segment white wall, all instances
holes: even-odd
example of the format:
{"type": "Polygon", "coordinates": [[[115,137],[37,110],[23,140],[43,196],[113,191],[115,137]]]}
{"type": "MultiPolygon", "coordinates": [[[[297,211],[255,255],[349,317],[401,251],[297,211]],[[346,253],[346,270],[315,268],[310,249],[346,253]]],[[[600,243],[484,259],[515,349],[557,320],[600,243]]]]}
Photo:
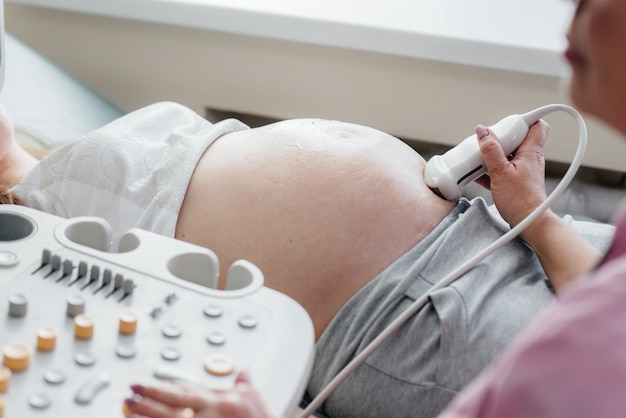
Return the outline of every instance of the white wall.
{"type": "MultiPolygon", "coordinates": [[[[561,0],[538,0],[515,2],[504,0],[456,1],[456,6],[473,4],[472,8],[455,7],[456,13],[425,12],[436,4],[451,5],[454,0],[395,1],[396,7],[422,5],[414,14],[424,28],[437,29],[443,21],[450,23],[450,30],[464,28],[456,37],[466,36],[471,30],[475,39],[470,42],[434,34],[429,43],[423,33],[409,35],[406,27],[390,29],[384,15],[375,30],[367,32],[364,24],[381,10],[366,9],[356,17],[363,21],[349,24],[340,20],[352,17],[349,9],[339,9],[334,20],[321,26],[317,43],[304,39],[278,39],[280,34],[315,34],[310,31],[298,31],[299,24],[309,29],[316,26],[302,16],[294,19],[289,8],[272,10],[270,14],[257,10],[236,10],[241,7],[260,4],[251,0],[204,0],[213,6],[210,22],[219,21],[224,28],[199,28],[199,17],[182,27],[180,21],[186,14],[171,13],[171,23],[159,23],[159,7],[178,0],[59,0],[51,4],[77,8],[115,6],[120,14],[122,4],[138,4],[131,19],[119,19],[106,10],[74,12],[55,10],[25,4],[44,0],[15,0],[5,5],[7,30],[32,46],[127,110],[160,100],[176,100],[202,112],[207,107],[269,116],[273,118],[324,117],[366,124],[405,138],[454,145],[471,133],[477,123],[490,124],[511,113],[520,113],[548,103],[565,101],[560,91],[559,62],[563,38],[557,39],[557,33],[564,31],[569,16],[545,17],[546,5],[553,5],[552,11],[567,10],[569,2],[561,0]],[[483,17],[478,6],[490,3],[504,4],[515,12],[499,19],[483,17]],[[552,34],[545,46],[538,45],[537,24],[549,28],[552,34]],[[252,36],[241,29],[261,30],[255,17],[268,24],[269,36],[252,36]],[[381,53],[382,43],[362,42],[368,32],[375,39],[393,41],[386,53],[381,53]],[[444,46],[462,49],[450,59],[437,58],[444,46]],[[351,34],[361,34],[356,46],[345,45],[351,34]],[[485,35],[499,41],[491,53],[485,35]],[[524,57],[524,69],[514,61],[515,57],[524,57]],[[152,5],[140,20],[139,14],[146,5],[152,5]],[[509,25],[511,36],[501,35],[509,25]],[[334,47],[327,44],[332,38],[338,40],[334,47]],[[527,21],[535,16],[538,21],[532,24],[527,21]]],[[[591,142],[585,162],[587,166],[622,171],[625,146],[616,136],[590,121],[591,142]]],[[[576,130],[572,121],[562,117],[549,118],[553,133],[545,151],[551,161],[569,162],[575,148],[576,130]]],[[[189,13],[203,1],[180,1],[189,13]]],[[[402,25],[414,22],[413,16],[403,16],[402,25]]],[[[303,2],[313,14],[315,1],[303,2]]]]}

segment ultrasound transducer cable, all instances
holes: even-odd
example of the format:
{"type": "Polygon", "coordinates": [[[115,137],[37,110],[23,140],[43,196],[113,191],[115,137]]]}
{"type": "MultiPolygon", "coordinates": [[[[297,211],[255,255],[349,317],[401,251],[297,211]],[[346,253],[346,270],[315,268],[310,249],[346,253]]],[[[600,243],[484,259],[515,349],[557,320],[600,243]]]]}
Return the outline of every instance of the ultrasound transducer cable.
{"type": "MultiPolygon", "coordinates": [[[[570,106],[562,104],[550,104],[521,115],[511,115],[489,128],[501,139],[506,153],[513,152],[523,140],[530,126],[543,117],[558,111],[566,112],[576,120],[579,130],[579,140],[577,149],[570,166],[561,180],[546,200],[522,221],[480,252],[458,267],[434,285],[429,290],[416,300],[338,373],[310,403],[298,418],[307,418],[315,412],[340,384],[398,329],[424,306],[433,292],[452,283],[498,249],[516,237],[541,214],[551,206],[570,184],[583,160],[587,144],[587,131],[585,122],[580,113],[570,106]]],[[[474,180],[486,172],[481,159],[475,135],[468,138],[442,156],[434,156],[428,163],[425,169],[425,180],[431,189],[439,188],[438,194],[444,198],[455,199],[462,186],[474,180]],[[449,182],[448,197],[441,191],[446,185],[439,180],[446,175],[454,180],[449,182]],[[469,166],[463,162],[471,161],[469,166]],[[431,171],[437,174],[430,175],[431,171]]]]}

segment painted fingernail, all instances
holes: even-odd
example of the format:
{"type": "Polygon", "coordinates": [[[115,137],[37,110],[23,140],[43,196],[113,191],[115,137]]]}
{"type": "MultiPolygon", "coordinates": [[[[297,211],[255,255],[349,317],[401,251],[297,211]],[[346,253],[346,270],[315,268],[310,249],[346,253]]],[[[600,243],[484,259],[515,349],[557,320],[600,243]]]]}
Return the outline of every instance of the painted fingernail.
{"type": "Polygon", "coordinates": [[[133,384],[135,385],[131,385],[130,388],[133,393],[139,394],[143,394],[144,390],[144,386],[137,384],[133,384]]]}
{"type": "Polygon", "coordinates": [[[482,125],[478,125],[476,128],[476,133],[478,137],[478,139],[482,139],[486,137],[489,133],[486,127],[482,125]]]}
{"type": "Polygon", "coordinates": [[[135,406],[139,403],[140,398],[135,396],[131,397],[124,400],[124,402],[127,407],[132,409],[135,406]]]}

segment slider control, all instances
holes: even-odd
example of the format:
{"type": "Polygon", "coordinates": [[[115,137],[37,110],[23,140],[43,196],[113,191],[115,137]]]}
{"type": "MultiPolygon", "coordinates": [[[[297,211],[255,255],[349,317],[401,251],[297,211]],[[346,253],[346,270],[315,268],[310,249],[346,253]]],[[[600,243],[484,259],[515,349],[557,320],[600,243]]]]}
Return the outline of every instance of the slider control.
{"type": "Polygon", "coordinates": [[[55,256],[52,256],[50,264],[51,264],[51,270],[43,277],[46,278],[50,276],[56,272],[61,268],[61,257],[57,255],[53,255],[55,256]]]}
{"type": "Polygon", "coordinates": [[[48,249],[44,249],[42,252],[41,263],[39,267],[33,272],[33,274],[37,272],[50,263],[51,257],[51,251],[48,249]]]}
{"type": "Polygon", "coordinates": [[[81,287],[81,291],[82,290],[94,283],[97,283],[100,277],[100,268],[96,265],[92,265],[91,270],[90,276],[89,277],[89,281],[81,287]]]}
{"type": "Polygon", "coordinates": [[[101,284],[93,293],[95,294],[101,290],[102,290],[109,286],[113,280],[112,273],[110,269],[105,269],[103,275],[101,284]]]}
{"type": "Polygon", "coordinates": [[[124,278],[122,274],[120,273],[119,273],[115,275],[113,282],[113,289],[105,296],[108,297],[112,295],[123,286],[124,282],[124,278]]]}
{"type": "Polygon", "coordinates": [[[79,281],[83,278],[86,277],[88,269],[88,264],[84,261],[80,261],[78,267],[78,272],[76,278],[69,283],[68,282],[68,286],[72,286],[75,283],[79,281]]]}
{"type": "Polygon", "coordinates": [[[73,262],[70,260],[64,260],[62,264],[62,273],[61,277],[56,280],[56,282],[59,282],[65,278],[71,275],[72,272],[74,267],[73,262]]]}
{"type": "Polygon", "coordinates": [[[124,293],[120,299],[119,300],[120,302],[133,293],[135,285],[134,286],[134,281],[131,279],[126,279],[123,284],[123,289],[124,293]]]}

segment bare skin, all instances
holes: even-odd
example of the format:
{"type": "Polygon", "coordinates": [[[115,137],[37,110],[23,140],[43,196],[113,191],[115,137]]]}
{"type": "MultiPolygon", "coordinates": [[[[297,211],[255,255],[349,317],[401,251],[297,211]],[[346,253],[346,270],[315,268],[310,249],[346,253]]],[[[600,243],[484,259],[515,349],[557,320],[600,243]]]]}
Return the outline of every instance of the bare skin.
{"type": "Polygon", "coordinates": [[[455,203],[439,199],[423,184],[422,173],[425,162],[422,157],[396,138],[370,128],[332,121],[314,120],[290,120],[247,131],[240,131],[226,135],[211,145],[196,168],[180,213],[176,233],[177,238],[211,248],[219,255],[224,269],[237,258],[246,258],[259,266],[266,276],[266,285],[290,296],[301,303],[312,318],[317,338],[348,298],[431,231],[446,215],[455,203]]]}

